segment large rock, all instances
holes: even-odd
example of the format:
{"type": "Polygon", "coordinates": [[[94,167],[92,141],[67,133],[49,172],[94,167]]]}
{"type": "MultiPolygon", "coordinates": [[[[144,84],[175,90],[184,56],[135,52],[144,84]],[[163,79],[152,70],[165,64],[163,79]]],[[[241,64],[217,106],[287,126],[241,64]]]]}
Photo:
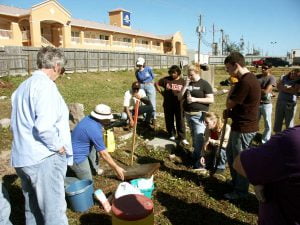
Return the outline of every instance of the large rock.
{"type": "Polygon", "coordinates": [[[73,130],[77,123],[85,116],[84,113],[84,108],[83,104],[77,103],[71,103],[68,105],[69,111],[69,119],[70,129],[73,130]]]}
{"type": "Polygon", "coordinates": [[[171,151],[176,148],[177,144],[175,141],[173,141],[166,139],[156,137],[156,138],[153,139],[147,143],[147,147],[155,150],[160,149],[165,149],[169,151],[171,151]]]}
{"type": "Polygon", "coordinates": [[[0,128],[9,128],[10,126],[10,119],[6,118],[2,119],[0,121],[0,128]]]}

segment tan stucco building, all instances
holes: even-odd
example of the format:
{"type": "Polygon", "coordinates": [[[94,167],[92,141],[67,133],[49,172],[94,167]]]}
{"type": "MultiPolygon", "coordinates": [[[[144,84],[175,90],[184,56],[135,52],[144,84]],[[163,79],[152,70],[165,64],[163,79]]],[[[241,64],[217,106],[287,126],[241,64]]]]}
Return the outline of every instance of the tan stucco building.
{"type": "Polygon", "coordinates": [[[91,49],[115,51],[134,52],[140,52],[175,55],[186,55],[186,48],[181,33],[177,32],[172,35],[156,35],[132,29],[131,30],[130,12],[123,9],[116,9],[109,12],[110,25],[96,22],[72,18],[71,13],[66,9],[56,0],[49,0],[33,6],[29,9],[23,9],[4,5],[0,5],[0,46],[28,46],[37,47],[49,45],[65,48],[91,49]]]}

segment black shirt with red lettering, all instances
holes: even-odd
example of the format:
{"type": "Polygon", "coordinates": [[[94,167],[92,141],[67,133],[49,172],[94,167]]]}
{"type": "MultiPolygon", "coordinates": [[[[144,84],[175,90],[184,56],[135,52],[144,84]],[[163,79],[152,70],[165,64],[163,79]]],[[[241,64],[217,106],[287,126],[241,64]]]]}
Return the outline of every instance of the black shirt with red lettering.
{"type": "Polygon", "coordinates": [[[158,81],[158,85],[164,88],[163,94],[164,100],[164,105],[168,104],[179,104],[179,101],[177,96],[180,92],[184,85],[184,80],[181,78],[177,79],[179,80],[174,80],[171,76],[168,76],[164,77],[158,81]]]}

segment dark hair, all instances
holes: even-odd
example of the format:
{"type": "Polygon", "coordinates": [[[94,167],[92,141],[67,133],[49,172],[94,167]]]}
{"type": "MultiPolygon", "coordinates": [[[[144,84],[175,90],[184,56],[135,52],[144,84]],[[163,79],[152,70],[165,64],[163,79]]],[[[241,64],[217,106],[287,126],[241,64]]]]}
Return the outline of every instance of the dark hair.
{"type": "Polygon", "coordinates": [[[236,63],[240,65],[241,67],[245,67],[245,59],[243,55],[241,53],[237,52],[231,52],[233,53],[229,53],[231,54],[225,58],[224,63],[224,64],[228,64],[235,65],[236,63]]]}
{"type": "Polygon", "coordinates": [[[133,82],[131,87],[133,88],[131,89],[140,89],[140,83],[138,81],[134,81],[136,82],[133,82]]]}
{"type": "Polygon", "coordinates": [[[269,69],[272,68],[272,64],[270,63],[265,63],[262,65],[262,69],[264,67],[269,69]]]}
{"type": "Polygon", "coordinates": [[[175,65],[173,65],[169,68],[168,72],[170,76],[171,74],[176,72],[178,75],[181,75],[181,68],[180,70],[179,66],[175,65]]]}

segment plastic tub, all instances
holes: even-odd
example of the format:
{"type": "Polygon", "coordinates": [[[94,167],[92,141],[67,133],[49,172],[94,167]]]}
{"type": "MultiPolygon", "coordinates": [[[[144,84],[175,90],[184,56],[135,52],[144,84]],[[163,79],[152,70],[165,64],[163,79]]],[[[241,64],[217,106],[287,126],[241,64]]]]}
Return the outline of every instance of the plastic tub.
{"type": "Polygon", "coordinates": [[[152,197],[152,193],[154,189],[154,183],[151,188],[147,189],[142,189],[138,187],[138,183],[140,179],[139,177],[139,179],[135,179],[130,181],[131,184],[135,187],[139,189],[144,195],[145,196],[151,199],[152,197]]]}
{"type": "Polygon", "coordinates": [[[93,196],[94,189],[93,186],[93,181],[86,179],[82,180],[80,180],[72,183],[66,187],[66,195],[69,202],[72,210],[78,212],[82,212],[86,211],[94,205],[93,196]]]}

